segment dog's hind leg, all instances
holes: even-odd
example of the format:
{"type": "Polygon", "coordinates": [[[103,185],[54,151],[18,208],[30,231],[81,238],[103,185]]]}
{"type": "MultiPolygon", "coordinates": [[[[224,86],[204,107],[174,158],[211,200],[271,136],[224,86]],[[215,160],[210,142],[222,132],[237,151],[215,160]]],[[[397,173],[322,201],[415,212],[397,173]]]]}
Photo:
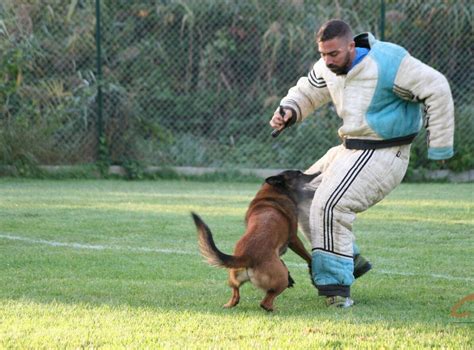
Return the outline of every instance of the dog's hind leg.
{"type": "Polygon", "coordinates": [[[241,285],[250,280],[249,269],[230,269],[229,274],[228,283],[232,290],[232,295],[229,300],[223,307],[227,308],[231,308],[235,306],[239,303],[240,299],[240,294],[239,289],[241,285]]]}
{"type": "Polygon", "coordinates": [[[232,287],[232,295],[228,302],[222,307],[227,308],[231,308],[235,306],[239,303],[240,299],[239,287],[232,287]]]}
{"type": "Polygon", "coordinates": [[[275,289],[271,289],[267,290],[267,292],[263,300],[261,301],[260,306],[267,311],[270,312],[274,311],[273,303],[276,297],[282,293],[287,287],[287,285],[283,285],[275,289]]]}
{"type": "Polygon", "coordinates": [[[266,278],[263,275],[259,277],[260,283],[260,287],[266,291],[266,295],[259,305],[268,312],[274,311],[273,303],[276,297],[282,293],[289,286],[290,282],[289,278],[290,278],[288,270],[281,260],[279,260],[279,263],[272,264],[271,268],[267,268],[264,274],[266,278]],[[268,275],[268,271],[271,271],[271,275],[268,275]],[[268,280],[265,282],[263,281],[268,280]]]}
{"type": "Polygon", "coordinates": [[[260,304],[261,307],[267,311],[270,312],[274,311],[273,304],[274,299],[282,292],[277,293],[276,291],[272,290],[268,290],[266,295],[265,297],[260,304]]]}

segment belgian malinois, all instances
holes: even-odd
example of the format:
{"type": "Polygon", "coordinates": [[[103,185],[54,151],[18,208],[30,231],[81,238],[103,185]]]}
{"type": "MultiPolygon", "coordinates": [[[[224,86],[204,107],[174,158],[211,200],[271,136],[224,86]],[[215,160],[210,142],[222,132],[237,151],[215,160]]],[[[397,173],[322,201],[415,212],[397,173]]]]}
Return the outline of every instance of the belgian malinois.
{"type": "Polygon", "coordinates": [[[298,215],[298,203],[303,201],[309,195],[314,195],[314,189],[307,190],[305,186],[321,173],[308,175],[296,170],[289,170],[266,179],[264,183],[250,204],[246,214],[246,232],[236,244],[233,255],[228,255],[222,252],[216,247],[210,229],[197,214],[191,213],[197,228],[200,252],[212,266],[229,268],[229,284],[232,289],[232,297],[223,307],[230,308],[236,306],[240,299],[239,287],[244,283],[250,281],[257,287],[265,291],[266,295],[259,305],[267,311],[273,311],[273,300],[287,288],[292,286],[294,282],[280,257],[285,253],[288,247],[305,260],[311,266],[311,256],[297,235],[298,215]]]}

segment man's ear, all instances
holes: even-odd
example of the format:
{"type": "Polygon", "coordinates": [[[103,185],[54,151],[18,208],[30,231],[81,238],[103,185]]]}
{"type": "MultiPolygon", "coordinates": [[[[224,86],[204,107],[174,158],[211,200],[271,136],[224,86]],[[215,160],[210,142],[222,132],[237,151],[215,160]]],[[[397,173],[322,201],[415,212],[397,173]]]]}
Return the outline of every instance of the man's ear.
{"type": "Polygon", "coordinates": [[[273,186],[280,186],[280,187],[284,185],[284,179],[282,175],[274,175],[276,176],[272,176],[265,179],[265,182],[273,186]]]}
{"type": "Polygon", "coordinates": [[[349,51],[352,52],[355,50],[355,44],[354,40],[351,40],[349,43],[349,51]]]}

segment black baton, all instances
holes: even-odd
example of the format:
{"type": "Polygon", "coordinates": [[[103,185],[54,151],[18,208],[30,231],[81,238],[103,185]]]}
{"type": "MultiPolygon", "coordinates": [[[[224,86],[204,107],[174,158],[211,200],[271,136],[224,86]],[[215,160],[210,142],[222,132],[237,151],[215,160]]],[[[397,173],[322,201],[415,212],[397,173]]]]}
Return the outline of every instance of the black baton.
{"type": "MultiPolygon", "coordinates": [[[[285,123],[282,129],[278,130],[273,130],[271,134],[272,137],[275,138],[290,124],[291,118],[289,121],[285,123]]],[[[284,111],[282,106],[279,107],[279,112],[282,117],[286,116],[285,115],[285,111],[284,111]]]]}

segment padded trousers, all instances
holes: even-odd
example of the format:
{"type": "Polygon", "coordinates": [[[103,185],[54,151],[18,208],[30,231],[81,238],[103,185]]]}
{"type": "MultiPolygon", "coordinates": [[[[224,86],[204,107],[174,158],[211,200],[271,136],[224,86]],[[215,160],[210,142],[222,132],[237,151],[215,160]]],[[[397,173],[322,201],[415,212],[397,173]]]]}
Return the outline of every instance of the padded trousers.
{"type": "Polygon", "coordinates": [[[341,145],[332,148],[320,159],[305,172],[309,174],[319,171],[323,174],[317,179],[318,185],[309,212],[310,241],[312,246],[312,277],[320,295],[331,296],[350,296],[350,287],[354,281],[353,272],[353,257],[357,248],[354,235],[352,229],[356,214],[364,211],[379,202],[396,187],[400,184],[406,172],[409,161],[410,151],[410,145],[406,145],[374,150],[350,150],[341,145]]]}

